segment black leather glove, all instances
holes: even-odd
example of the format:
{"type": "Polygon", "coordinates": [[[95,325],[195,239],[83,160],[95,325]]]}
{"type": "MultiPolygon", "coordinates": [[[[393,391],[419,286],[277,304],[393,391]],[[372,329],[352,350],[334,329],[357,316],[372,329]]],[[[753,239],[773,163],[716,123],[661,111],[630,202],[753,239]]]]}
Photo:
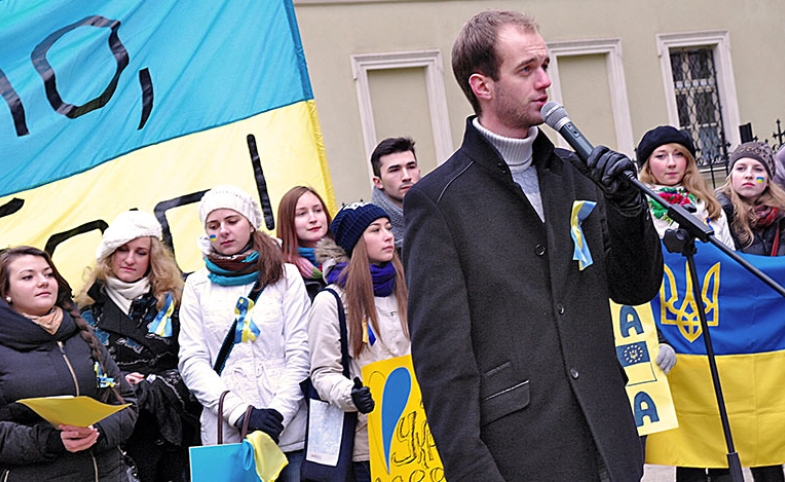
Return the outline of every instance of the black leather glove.
{"type": "Polygon", "coordinates": [[[279,442],[279,437],[283,429],[282,420],[283,422],[283,417],[276,409],[261,409],[253,408],[250,414],[248,426],[248,431],[251,432],[258,430],[262,431],[270,436],[276,444],[279,442]]]}
{"type": "Polygon", "coordinates": [[[372,412],[375,406],[375,402],[368,387],[363,385],[361,381],[358,377],[354,377],[354,386],[351,391],[351,397],[355,406],[360,413],[366,414],[372,412]]]}
{"type": "Polygon", "coordinates": [[[623,211],[635,210],[644,204],[642,193],[633,185],[627,181],[625,172],[635,173],[635,167],[631,160],[623,154],[611,150],[604,146],[597,146],[592,151],[582,172],[598,184],[607,199],[623,211]]]}

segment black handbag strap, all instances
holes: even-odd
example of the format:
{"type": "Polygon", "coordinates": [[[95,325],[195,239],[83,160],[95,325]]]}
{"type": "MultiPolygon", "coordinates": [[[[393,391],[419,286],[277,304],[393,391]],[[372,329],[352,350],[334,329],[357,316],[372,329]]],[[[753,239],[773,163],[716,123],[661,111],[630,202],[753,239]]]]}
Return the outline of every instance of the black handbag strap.
{"type": "Polygon", "coordinates": [[[343,369],[343,374],[345,377],[350,379],[349,365],[348,342],[346,319],[342,300],[338,294],[332,288],[324,288],[323,291],[331,293],[336,298],[339,319],[340,339],[342,360],[341,361],[343,369]]]}
{"type": "MultiPolygon", "coordinates": [[[[226,361],[234,345],[234,336],[237,325],[237,319],[235,318],[223,341],[213,368],[220,376],[225,366],[226,361]]],[[[248,296],[255,304],[259,297],[264,290],[266,285],[256,291],[259,285],[258,278],[248,296]]]]}
{"type": "MultiPolygon", "coordinates": [[[[230,391],[226,389],[219,398],[219,404],[218,409],[219,415],[217,423],[217,445],[223,445],[223,407],[225,398],[230,391]]],[[[245,439],[248,432],[249,423],[251,411],[254,407],[252,405],[248,405],[244,416],[240,434],[242,439],[245,439]]]]}

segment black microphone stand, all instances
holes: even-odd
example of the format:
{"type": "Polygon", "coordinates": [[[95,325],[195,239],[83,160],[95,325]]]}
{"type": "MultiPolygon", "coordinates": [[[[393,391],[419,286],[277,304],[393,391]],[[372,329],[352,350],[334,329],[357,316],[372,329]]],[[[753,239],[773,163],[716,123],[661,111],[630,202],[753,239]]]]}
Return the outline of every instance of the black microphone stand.
{"type": "Polygon", "coordinates": [[[696,252],[695,239],[711,243],[748,270],[785,298],[785,289],[775,281],[732,250],[716,239],[712,228],[704,224],[681,205],[671,205],[631,173],[627,173],[627,179],[648,197],[667,209],[667,215],[678,224],[680,228],[667,230],[663,239],[666,249],[672,253],[680,253],[686,258],[701,326],[714,389],[720,416],[727,449],[727,458],[731,477],[734,482],[744,482],[740,460],[734,446],[726,408],[704,306],[702,292],[694,258],[696,252]]]}

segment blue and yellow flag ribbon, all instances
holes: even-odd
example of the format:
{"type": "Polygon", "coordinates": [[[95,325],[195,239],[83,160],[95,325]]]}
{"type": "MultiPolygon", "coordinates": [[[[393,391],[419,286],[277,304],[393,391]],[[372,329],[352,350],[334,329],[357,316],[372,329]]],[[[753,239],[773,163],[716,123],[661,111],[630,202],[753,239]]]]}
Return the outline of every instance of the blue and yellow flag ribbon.
{"type": "Polygon", "coordinates": [[[573,260],[577,260],[579,264],[579,270],[583,270],[587,267],[593,264],[593,259],[587,243],[585,239],[581,224],[590,214],[596,205],[595,202],[584,200],[576,200],[573,204],[570,221],[570,233],[574,243],[574,247],[573,260]]]}
{"type": "Polygon", "coordinates": [[[148,332],[157,336],[167,338],[171,337],[173,333],[172,322],[172,317],[174,310],[174,303],[171,293],[167,293],[164,305],[148,328],[148,332]]]}
{"type": "Polygon", "coordinates": [[[94,372],[95,370],[98,386],[98,388],[107,388],[114,387],[116,384],[114,378],[105,375],[98,361],[94,362],[94,372]]]}
{"type": "Polygon", "coordinates": [[[376,338],[374,334],[370,324],[369,324],[368,320],[362,321],[362,339],[363,343],[370,344],[371,346],[375,344],[376,338]]]}
{"type": "Polygon", "coordinates": [[[235,309],[235,313],[237,322],[234,342],[239,343],[249,341],[254,341],[260,333],[260,331],[249,315],[254,306],[254,301],[246,297],[240,297],[237,302],[235,309]]]}

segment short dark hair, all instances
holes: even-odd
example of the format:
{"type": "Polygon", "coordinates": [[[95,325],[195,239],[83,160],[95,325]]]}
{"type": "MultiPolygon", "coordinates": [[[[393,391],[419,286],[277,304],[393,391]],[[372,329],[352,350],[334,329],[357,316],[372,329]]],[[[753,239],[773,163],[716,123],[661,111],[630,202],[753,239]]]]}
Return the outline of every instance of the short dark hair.
{"type": "Polygon", "coordinates": [[[452,67],[454,75],[460,87],[470,102],[476,114],[480,115],[481,109],[478,100],[472,90],[469,79],[474,73],[480,73],[494,80],[498,80],[498,60],[495,48],[499,30],[504,26],[511,25],[518,27],[520,31],[538,33],[539,28],[533,17],[519,12],[503,10],[487,10],[477,14],[466,22],[457,36],[452,49],[452,67]]]}
{"type": "Polygon", "coordinates": [[[416,155],[414,146],[415,142],[409,137],[400,137],[396,138],[388,138],[380,142],[376,147],[371,155],[371,163],[374,176],[381,177],[381,157],[391,154],[410,151],[416,159],[416,155]]]}

